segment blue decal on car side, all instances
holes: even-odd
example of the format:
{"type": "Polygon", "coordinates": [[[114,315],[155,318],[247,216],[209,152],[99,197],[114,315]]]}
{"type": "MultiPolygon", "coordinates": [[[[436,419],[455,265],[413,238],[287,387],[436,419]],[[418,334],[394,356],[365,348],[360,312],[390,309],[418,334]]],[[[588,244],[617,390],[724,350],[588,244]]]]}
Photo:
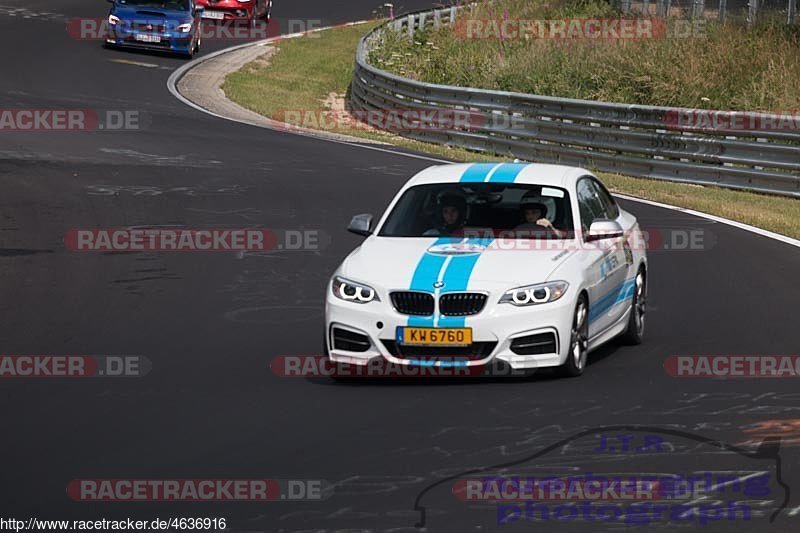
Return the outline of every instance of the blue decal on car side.
{"type": "Polygon", "coordinates": [[[632,298],[635,291],[636,285],[635,278],[631,278],[626,280],[601,297],[595,302],[590,305],[589,314],[589,318],[590,322],[596,319],[616,305],[624,302],[632,298]]]}

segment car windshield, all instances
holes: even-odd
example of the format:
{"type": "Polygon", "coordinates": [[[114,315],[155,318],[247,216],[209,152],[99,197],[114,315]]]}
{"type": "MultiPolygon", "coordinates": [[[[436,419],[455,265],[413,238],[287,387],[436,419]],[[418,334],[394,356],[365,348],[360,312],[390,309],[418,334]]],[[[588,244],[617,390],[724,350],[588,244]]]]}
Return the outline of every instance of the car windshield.
{"type": "Polygon", "coordinates": [[[188,10],[189,6],[190,0],[118,0],[118,4],[139,7],[144,7],[174,10],[188,10]]]}
{"type": "Polygon", "coordinates": [[[408,189],[397,202],[381,228],[379,235],[387,237],[469,236],[512,238],[517,239],[557,239],[571,237],[573,230],[573,221],[568,192],[561,188],[540,185],[488,183],[441,183],[415,186],[408,189]]]}

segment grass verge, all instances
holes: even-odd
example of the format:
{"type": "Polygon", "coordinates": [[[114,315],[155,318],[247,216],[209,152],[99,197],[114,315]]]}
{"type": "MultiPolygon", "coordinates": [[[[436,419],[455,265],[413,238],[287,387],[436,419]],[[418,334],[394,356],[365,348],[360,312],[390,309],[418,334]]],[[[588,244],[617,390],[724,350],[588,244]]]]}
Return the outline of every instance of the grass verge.
{"type": "MultiPolygon", "coordinates": [[[[263,61],[256,61],[227,77],[223,89],[228,97],[244,107],[276,120],[286,120],[288,111],[302,112],[302,116],[320,117],[329,112],[339,117],[340,111],[330,111],[342,103],[352,78],[355,49],[358,41],[370,28],[368,24],[340,29],[328,30],[314,35],[283,42],[268,64],[263,61]]],[[[613,191],[696,210],[739,221],[795,238],[800,239],[800,200],[712,187],[706,187],[601,173],[600,177],[613,191]]],[[[469,151],[414,141],[382,132],[355,127],[348,121],[337,121],[335,132],[386,142],[419,152],[461,161],[500,160],[469,151]]],[[[304,120],[302,125],[313,125],[304,120]]]]}
{"type": "Polygon", "coordinates": [[[764,16],[751,31],[733,15],[725,25],[699,18],[692,23],[683,18],[653,19],[651,29],[638,38],[521,38],[526,35],[547,35],[548,29],[522,31],[523,26],[510,25],[509,36],[499,30],[501,21],[562,21],[577,22],[582,19],[629,19],[635,15],[623,15],[608,2],[601,0],[495,0],[478,3],[460,15],[456,25],[418,31],[411,40],[407,34],[388,32],[385,42],[370,54],[370,62],[376,66],[403,76],[427,82],[553,96],[648,105],[713,109],[736,109],[792,113],[800,108],[800,27],[787,27],[784,20],[764,16]]]}

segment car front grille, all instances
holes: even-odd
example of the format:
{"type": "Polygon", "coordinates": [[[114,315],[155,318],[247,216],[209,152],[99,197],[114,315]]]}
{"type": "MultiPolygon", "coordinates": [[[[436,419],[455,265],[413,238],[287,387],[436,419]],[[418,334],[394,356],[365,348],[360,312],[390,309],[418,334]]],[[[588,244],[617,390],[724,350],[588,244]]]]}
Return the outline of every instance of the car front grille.
{"type": "Polygon", "coordinates": [[[162,24],[156,24],[137,22],[131,24],[133,31],[144,33],[164,33],[166,30],[166,25],[162,24]]]}
{"type": "MultiPolygon", "coordinates": [[[[487,299],[487,295],[480,293],[465,293],[447,293],[442,295],[439,300],[439,312],[445,316],[468,316],[478,314],[485,306],[487,299]]],[[[430,293],[411,291],[392,292],[390,296],[394,307],[400,314],[420,316],[431,316],[434,312],[434,297],[430,293]]]]}
{"type": "Polygon", "coordinates": [[[448,293],[440,296],[439,302],[440,314],[448,316],[466,316],[478,314],[485,306],[487,299],[487,295],[480,293],[448,293]]]}
{"type": "Polygon", "coordinates": [[[434,310],[434,299],[431,294],[422,292],[406,291],[400,292],[392,292],[390,296],[394,307],[401,314],[421,316],[428,316],[433,314],[434,310]]]}
{"type": "Polygon", "coordinates": [[[395,340],[382,340],[382,342],[390,354],[397,358],[407,360],[419,360],[428,362],[432,361],[437,362],[475,361],[487,358],[492,352],[497,345],[497,341],[487,342],[473,342],[470,346],[456,347],[433,347],[407,346],[399,345],[395,340]]]}
{"type": "Polygon", "coordinates": [[[517,355],[535,355],[557,353],[557,348],[556,337],[554,333],[550,332],[546,332],[517,338],[513,340],[510,346],[510,350],[517,355]]]}

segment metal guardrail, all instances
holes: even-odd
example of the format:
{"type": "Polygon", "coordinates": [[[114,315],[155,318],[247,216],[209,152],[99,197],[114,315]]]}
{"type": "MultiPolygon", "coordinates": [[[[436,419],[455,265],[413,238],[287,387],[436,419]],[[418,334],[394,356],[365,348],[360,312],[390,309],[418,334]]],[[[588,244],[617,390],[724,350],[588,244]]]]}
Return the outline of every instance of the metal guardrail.
{"type": "Polygon", "coordinates": [[[454,7],[407,14],[380,26],[362,38],[358,46],[354,76],[351,88],[351,105],[358,113],[401,114],[420,118],[416,126],[396,132],[408,138],[532,161],[584,167],[634,176],[732,188],[800,197],[800,115],[774,115],[745,112],[726,112],[624,104],[563,98],[432,84],[404,78],[377,68],[368,63],[369,51],[380,45],[386,31],[400,31],[412,36],[419,28],[454,23],[459,8],[454,7]],[[740,124],[772,124],[771,128],[749,129],[701,129],[680,123],[680,116],[703,116],[708,113],[726,120],[736,117],[740,124]],[[469,127],[460,127],[457,123],[426,122],[425,116],[446,113],[469,113],[469,127]]]}

